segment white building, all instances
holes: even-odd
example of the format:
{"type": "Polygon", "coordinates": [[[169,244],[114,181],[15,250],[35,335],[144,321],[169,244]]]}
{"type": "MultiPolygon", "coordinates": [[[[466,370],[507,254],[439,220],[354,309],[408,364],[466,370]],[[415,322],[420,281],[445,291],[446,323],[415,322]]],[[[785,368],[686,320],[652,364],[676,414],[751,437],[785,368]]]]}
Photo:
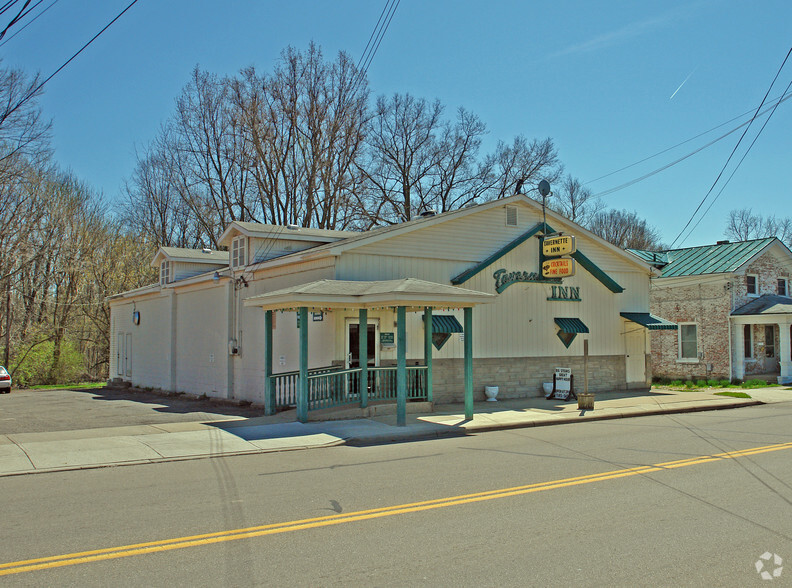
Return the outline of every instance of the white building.
{"type": "MultiPolygon", "coordinates": [[[[584,340],[588,340],[588,388],[593,391],[648,387],[651,377],[648,331],[664,321],[649,315],[649,278],[657,270],[548,209],[546,231],[576,236],[576,275],[559,280],[541,278],[540,253],[543,230],[541,205],[522,194],[504,199],[366,232],[346,232],[232,222],[219,240],[229,252],[161,248],[151,264],[160,268],[160,283],[111,297],[111,375],[139,386],[247,401],[265,405],[268,412],[297,402],[300,368],[312,381],[312,396],[321,388],[337,403],[340,397],[327,391],[344,387],[342,397],[366,404],[359,393],[362,377],[370,399],[387,397],[385,381],[394,378],[401,349],[404,357],[408,396],[441,402],[482,399],[484,385],[499,386],[501,397],[540,396],[543,382],[551,381],[555,367],[572,367],[576,389],[582,389],[584,340]],[[301,308],[307,327],[302,365],[298,324],[301,308]],[[472,377],[465,379],[465,347],[472,363],[472,377]],[[367,354],[367,373],[360,376],[360,355],[367,354]],[[425,329],[425,309],[430,309],[432,329],[425,329]],[[358,329],[362,318],[368,324],[365,330],[358,329]],[[399,325],[400,307],[405,320],[399,325]]],[[[309,408],[328,405],[311,399],[309,408]]]]}

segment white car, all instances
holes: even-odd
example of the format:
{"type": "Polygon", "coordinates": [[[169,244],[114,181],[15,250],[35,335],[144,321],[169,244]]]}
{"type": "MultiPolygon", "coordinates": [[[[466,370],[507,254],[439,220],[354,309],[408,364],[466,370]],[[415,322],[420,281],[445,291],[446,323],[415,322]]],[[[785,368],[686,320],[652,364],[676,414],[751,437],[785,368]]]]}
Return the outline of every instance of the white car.
{"type": "Polygon", "coordinates": [[[12,379],[10,375],[6,369],[2,366],[0,366],[0,393],[10,393],[12,383],[12,379]]]}

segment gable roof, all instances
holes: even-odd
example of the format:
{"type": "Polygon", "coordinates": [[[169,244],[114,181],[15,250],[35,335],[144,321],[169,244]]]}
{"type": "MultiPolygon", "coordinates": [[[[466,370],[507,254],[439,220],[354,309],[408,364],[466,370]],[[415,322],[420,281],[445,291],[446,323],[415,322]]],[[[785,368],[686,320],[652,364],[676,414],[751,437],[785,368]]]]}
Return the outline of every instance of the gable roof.
{"type": "Polygon", "coordinates": [[[773,236],[768,238],[730,243],[730,242],[680,249],[674,249],[656,252],[642,250],[628,249],[629,252],[641,259],[662,269],[662,277],[673,277],[734,272],[752,259],[773,243],[777,243],[789,251],[783,243],[773,236]]]}
{"type": "Polygon", "coordinates": [[[319,229],[302,227],[295,225],[284,226],[258,223],[254,222],[233,221],[225,229],[218,240],[219,245],[228,246],[236,232],[249,237],[268,239],[277,239],[300,240],[327,243],[344,239],[357,233],[353,231],[319,229]]]}
{"type": "Polygon", "coordinates": [[[196,263],[202,263],[216,265],[227,265],[229,262],[229,255],[227,251],[220,251],[208,249],[195,249],[171,247],[160,247],[151,263],[151,267],[157,267],[163,260],[196,263]]]}
{"type": "Polygon", "coordinates": [[[765,294],[749,302],[735,310],[730,314],[735,315],[751,315],[774,314],[788,314],[792,313],[792,298],[771,294],[765,294]]]}

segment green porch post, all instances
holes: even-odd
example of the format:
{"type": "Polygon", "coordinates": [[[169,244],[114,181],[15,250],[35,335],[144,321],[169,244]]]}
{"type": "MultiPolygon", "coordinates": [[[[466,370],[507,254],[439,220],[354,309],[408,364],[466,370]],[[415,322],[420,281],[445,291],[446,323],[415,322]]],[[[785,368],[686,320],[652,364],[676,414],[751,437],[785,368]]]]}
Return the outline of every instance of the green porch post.
{"type": "Polygon", "coordinates": [[[308,332],[307,307],[300,307],[298,312],[299,322],[299,384],[297,402],[297,418],[299,422],[304,423],[308,422],[308,332]]]}
{"type": "Polygon", "coordinates": [[[273,415],[276,411],[276,405],[275,390],[272,380],[273,351],[272,346],[273,342],[272,331],[272,310],[266,310],[265,316],[264,375],[265,379],[264,384],[264,393],[265,415],[273,415]]]}
{"type": "Polygon", "coordinates": [[[359,364],[361,369],[359,385],[360,395],[360,408],[366,408],[368,403],[368,381],[367,368],[368,358],[367,351],[368,347],[367,334],[367,309],[361,308],[359,311],[359,364]]]}
{"type": "Polygon", "coordinates": [[[406,308],[400,305],[397,309],[397,369],[396,373],[397,395],[397,426],[406,426],[406,397],[407,393],[406,386],[406,308]]]}
{"type": "Polygon", "coordinates": [[[465,418],[469,420],[473,418],[473,367],[472,363],[473,347],[472,310],[471,306],[464,309],[464,369],[465,391],[465,418]]]}
{"type": "Polygon", "coordinates": [[[432,307],[426,307],[424,314],[424,327],[425,331],[424,348],[425,363],[427,368],[426,371],[426,385],[427,401],[432,403],[433,399],[432,361],[432,337],[433,333],[432,314],[432,307]]]}

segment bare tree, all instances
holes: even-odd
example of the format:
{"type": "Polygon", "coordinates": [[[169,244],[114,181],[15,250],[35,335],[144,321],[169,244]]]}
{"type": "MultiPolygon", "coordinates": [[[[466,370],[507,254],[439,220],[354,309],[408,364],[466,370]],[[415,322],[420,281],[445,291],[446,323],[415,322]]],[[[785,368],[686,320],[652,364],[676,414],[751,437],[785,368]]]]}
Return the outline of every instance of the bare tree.
{"type": "Polygon", "coordinates": [[[770,237],[776,237],[789,246],[792,246],[792,219],[788,217],[779,218],[774,215],[766,216],[754,214],[750,208],[730,211],[725,235],[730,239],[737,240],[746,240],[770,237]]]}
{"type": "Polygon", "coordinates": [[[519,192],[529,194],[535,190],[535,186],[544,178],[552,184],[558,180],[562,172],[562,166],[552,139],[548,138],[541,140],[534,139],[530,141],[522,135],[518,135],[513,141],[511,145],[499,142],[493,155],[490,155],[488,161],[493,171],[493,180],[491,188],[491,197],[496,198],[507,197],[519,192]]]}
{"type": "Polygon", "coordinates": [[[638,216],[636,212],[629,212],[625,210],[609,210],[596,213],[586,228],[602,238],[619,247],[648,250],[659,250],[665,248],[660,240],[659,232],[638,216]]]}
{"type": "Polygon", "coordinates": [[[605,207],[604,203],[598,198],[594,197],[591,190],[582,185],[579,180],[567,174],[553,192],[549,200],[548,206],[574,222],[583,226],[587,226],[597,214],[603,211],[605,207]]]}

